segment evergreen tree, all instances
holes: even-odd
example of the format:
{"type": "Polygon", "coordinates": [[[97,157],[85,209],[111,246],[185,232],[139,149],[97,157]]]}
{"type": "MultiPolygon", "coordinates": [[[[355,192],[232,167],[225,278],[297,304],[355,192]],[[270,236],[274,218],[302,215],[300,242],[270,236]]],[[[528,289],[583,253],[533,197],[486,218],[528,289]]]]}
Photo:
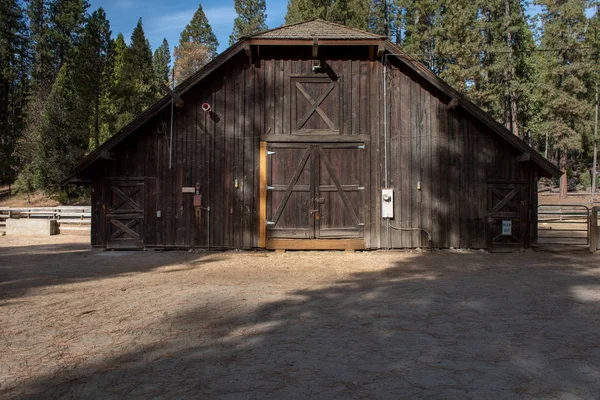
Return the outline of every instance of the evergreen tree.
{"type": "Polygon", "coordinates": [[[143,111],[157,99],[159,94],[154,75],[151,49],[148,41],[145,36],[141,18],[140,18],[132,34],[130,45],[124,55],[123,64],[119,78],[116,93],[120,101],[119,120],[119,125],[128,123],[132,119],[143,111]]]}
{"type": "Polygon", "coordinates": [[[116,38],[111,44],[108,56],[108,63],[104,73],[105,91],[101,94],[100,107],[101,121],[100,132],[101,142],[114,134],[126,124],[131,116],[129,115],[122,117],[120,113],[124,108],[126,99],[122,97],[120,91],[124,87],[123,78],[123,70],[125,62],[125,57],[128,49],[122,33],[119,33],[116,38]]]}
{"type": "Polygon", "coordinates": [[[36,187],[42,188],[47,192],[53,192],[58,190],[59,184],[67,175],[69,170],[79,161],[84,154],[88,144],[87,121],[78,114],[72,77],[68,64],[63,64],[49,96],[42,117],[39,134],[39,141],[37,146],[36,179],[36,187]]]}
{"type": "Polygon", "coordinates": [[[439,0],[416,0],[418,1],[396,0],[396,7],[401,17],[399,24],[402,28],[395,31],[397,32],[402,30],[404,33],[400,40],[400,42],[407,53],[411,54],[422,62],[435,73],[440,73],[440,59],[438,56],[438,45],[441,40],[439,36],[442,31],[443,18],[445,8],[443,2],[439,0]]]}
{"type": "Polygon", "coordinates": [[[183,43],[190,42],[202,44],[208,48],[210,59],[214,58],[217,54],[217,49],[219,44],[205,15],[201,4],[199,4],[198,8],[189,24],[185,27],[180,36],[180,41],[179,45],[182,46],[183,43]]]}
{"type": "MultiPolygon", "coordinates": [[[[370,0],[289,0],[287,8],[287,13],[285,19],[286,24],[291,24],[313,19],[317,18],[345,25],[349,27],[366,30],[373,24],[373,14],[372,9],[377,2],[370,0]]],[[[384,4],[383,0],[379,2],[384,4]]],[[[386,4],[391,0],[387,0],[386,4]]]]}
{"type": "Polygon", "coordinates": [[[48,11],[48,0],[30,0],[27,10],[27,15],[29,22],[29,39],[30,55],[32,64],[31,69],[31,81],[33,94],[33,98],[41,101],[49,92],[55,77],[53,70],[53,60],[52,47],[49,40],[48,11]]]}
{"type": "MultiPolygon", "coordinates": [[[[543,6],[541,17],[543,29],[541,39],[541,47],[556,50],[543,52],[540,58],[542,78],[542,88],[543,102],[542,113],[543,123],[541,128],[548,134],[550,146],[559,151],[559,167],[566,172],[570,152],[581,150],[583,136],[589,128],[586,124],[590,116],[590,105],[585,100],[587,90],[585,85],[586,63],[583,53],[577,50],[584,44],[586,28],[585,8],[587,3],[583,0],[540,0],[539,4],[543,6]]],[[[561,196],[566,197],[567,191],[567,177],[565,172],[560,182],[561,196]]]]}
{"type": "Polygon", "coordinates": [[[439,56],[435,68],[441,78],[457,89],[470,96],[478,104],[478,94],[482,81],[486,79],[486,71],[482,69],[481,61],[482,53],[485,49],[482,31],[479,9],[473,0],[454,0],[451,6],[443,6],[440,16],[437,20],[439,24],[437,31],[435,47],[439,56]]]}
{"type": "Polygon", "coordinates": [[[368,30],[369,26],[370,6],[370,0],[334,0],[329,6],[327,11],[326,18],[329,21],[345,25],[349,27],[364,30],[368,30]]]}
{"type": "Polygon", "coordinates": [[[237,15],[234,21],[233,27],[233,31],[229,39],[229,44],[231,45],[238,41],[241,37],[248,36],[260,31],[267,29],[266,20],[266,5],[265,0],[234,0],[234,5],[237,15]]]}
{"type": "Polygon", "coordinates": [[[23,128],[25,100],[25,92],[27,87],[26,36],[26,27],[23,12],[19,2],[15,0],[0,0],[0,184],[12,183],[15,177],[15,159],[13,154],[16,141],[19,137],[23,128]]]}
{"type": "Polygon", "coordinates": [[[287,7],[287,13],[285,17],[285,24],[292,24],[318,18],[323,19],[327,19],[327,13],[331,5],[331,0],[289,0],[287,7]]]}
{"type": "Polygon", "coordinates": [[[100,8],[91,14],[87,21],[81,40],[77,47],[77,55],[73,64],[76,100],[80,115],[90,122],[90,137],[93,141],[94,147],[98,147],[100,143],[100,101],[102,93],[106,89],[105,76],[105,70],[107,66],[111,31],[104,9],[100,8]]]}
{"type": "Polygon", "coordinates": [[[520,0],[491,0],[485,2],[482,8],[482,13],[485,17],[484,39],[489,51],[483,62],[488,73],[487,82],[484,82],[486,98],[481,99],[482,106],[516,135],[524,137],[530,134],[531,109],[534,101],[533,93],[535,89],[532,84],[535,78],[533,51],[535,47],[532,33],[529,27],[524,7],[520,0]]]}
{"type": "Polygon", "coordinates": [[[57,76],[58,72],[64,63],[69,62],[75,56],[74,51],[75,44],[79,42],[87,15],[87,10],[89,7],[87,0],[53,0],[49,5],[49,25],[48,36],[49,44],[53,50],[53,77],[57,76]]]}
{"type": "Polygon", "coordinates": [[[166,83],[170,81],[170,68],[171,58],[169,46],[167,41],[165,37],[162,43],[155,51],[153,57],[153,66],[156,82],[158,86],[162,83],[166,83]]]}
{"type": "Polygon", "coordinates": [[[371,0],[369,19],[369,29],[373,32],[389,38],[399,45],[401,42],[401,31],[400,26],[402,18],[403,6],[398,4],[400,0],[371,0]]]}

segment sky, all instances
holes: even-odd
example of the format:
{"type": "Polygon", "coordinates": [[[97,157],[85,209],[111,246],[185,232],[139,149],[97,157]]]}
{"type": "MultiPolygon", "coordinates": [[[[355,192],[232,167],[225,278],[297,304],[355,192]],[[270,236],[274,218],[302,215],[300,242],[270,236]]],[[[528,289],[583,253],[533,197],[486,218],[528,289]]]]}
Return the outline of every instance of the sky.
{"type": "MultiPolygon", "coordinates": [[[[190,21],[198,7],[198,0],[180,0],[176,2],[165,0],[90,0],[90,12],[100,7],[104,9],[111,24],[111,28],[114,38],[120,31],[128,42],[138,19],[142,18],[145,33],[153,50],[161,45],[163,38],[167,39],[171,49],[178,44],[180,33],[190,21]]],[[[202,0],[202,7],[219,42],[218,52],[225,50],[229,45],[229,36],[232,31],[233,21],[236,16],[233,0],[202,0]]],[[[277,27],[283,24],[287,6],[287,0],[266,0],[267,8],[267,27],[272,28],[277,27]]],[[[530,6],[527,13],[531,15],[537,14],[542,8],[538,6],[530,6]]],[[[588,10],[588,15],[592,15],[592,10],[588,10]]]]}
{"type": "MultiPolygon", "coordinates": [[[[142,18],[145,33],[153,50],[161,45],[163,38],[166,38],[172,50],[174,46],[178,45],[180,33],[190,21],[198,7],[198,0],[182,0],[178,1],[160,0],[90,0],[90,12],[100,7],[104,9],[110,22],[112,33],[115,38],[120,31],[128,42],[138,19],[142,18]]],[[[229,39],[233,26],[233,21],[236,16],[233,0],[202,0],[201,4],[211,26],[219,42],[219,53],[229,47],[229,39]]],[[[267,27],[276,27],[283,24],[287,6],[287,0],[267,0],[267,27]]]]}

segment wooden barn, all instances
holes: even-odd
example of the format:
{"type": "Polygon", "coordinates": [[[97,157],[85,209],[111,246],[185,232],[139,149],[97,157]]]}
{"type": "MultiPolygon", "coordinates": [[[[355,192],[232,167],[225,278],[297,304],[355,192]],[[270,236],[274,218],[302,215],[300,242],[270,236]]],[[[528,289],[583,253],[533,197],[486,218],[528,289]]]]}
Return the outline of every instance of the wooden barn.
{"type": "Polygon", "coordinates": [[[526,248],[537,241],[537,183],[540,177],[560,176],[560,170],[384,37],[316,19],[267,31],[240,40],[138,117],[77,165],[68,181],[92,184],[92,246],[111,248],[170,248],[365,249],[429,247],[440,248],[526,248]]]}

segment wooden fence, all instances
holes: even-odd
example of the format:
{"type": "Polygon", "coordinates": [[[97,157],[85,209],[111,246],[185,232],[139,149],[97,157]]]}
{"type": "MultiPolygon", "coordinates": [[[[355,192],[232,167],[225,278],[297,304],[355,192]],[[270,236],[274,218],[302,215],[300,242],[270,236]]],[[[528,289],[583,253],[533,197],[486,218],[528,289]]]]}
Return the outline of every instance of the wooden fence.
{"type": "Polygon", "coordinates": [[[91,207],[87,206],[60,206],[58,207],[32,207],[26,208],[0,207],[0,228],[5,227],[6,223],[6,219],[11,218],[57,219],[61,232],[66,231],[89,231],[91,222],[91,207]]]}

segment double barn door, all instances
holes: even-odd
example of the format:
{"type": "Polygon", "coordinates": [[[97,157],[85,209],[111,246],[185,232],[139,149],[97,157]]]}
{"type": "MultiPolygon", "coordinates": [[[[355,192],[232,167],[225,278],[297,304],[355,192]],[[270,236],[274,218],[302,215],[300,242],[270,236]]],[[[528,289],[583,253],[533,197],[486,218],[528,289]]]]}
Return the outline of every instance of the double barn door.
{"type": "Polygon", "coordinates": [[[302,239],[333,239],[362,238],[364,234],[364,206],[365,188],[363,177],[365,169],[364,160],[365,146],[358,143],[351,144],[273,143],[268,146],[267,205],[267,234],[269,238],[302,239]]]}

